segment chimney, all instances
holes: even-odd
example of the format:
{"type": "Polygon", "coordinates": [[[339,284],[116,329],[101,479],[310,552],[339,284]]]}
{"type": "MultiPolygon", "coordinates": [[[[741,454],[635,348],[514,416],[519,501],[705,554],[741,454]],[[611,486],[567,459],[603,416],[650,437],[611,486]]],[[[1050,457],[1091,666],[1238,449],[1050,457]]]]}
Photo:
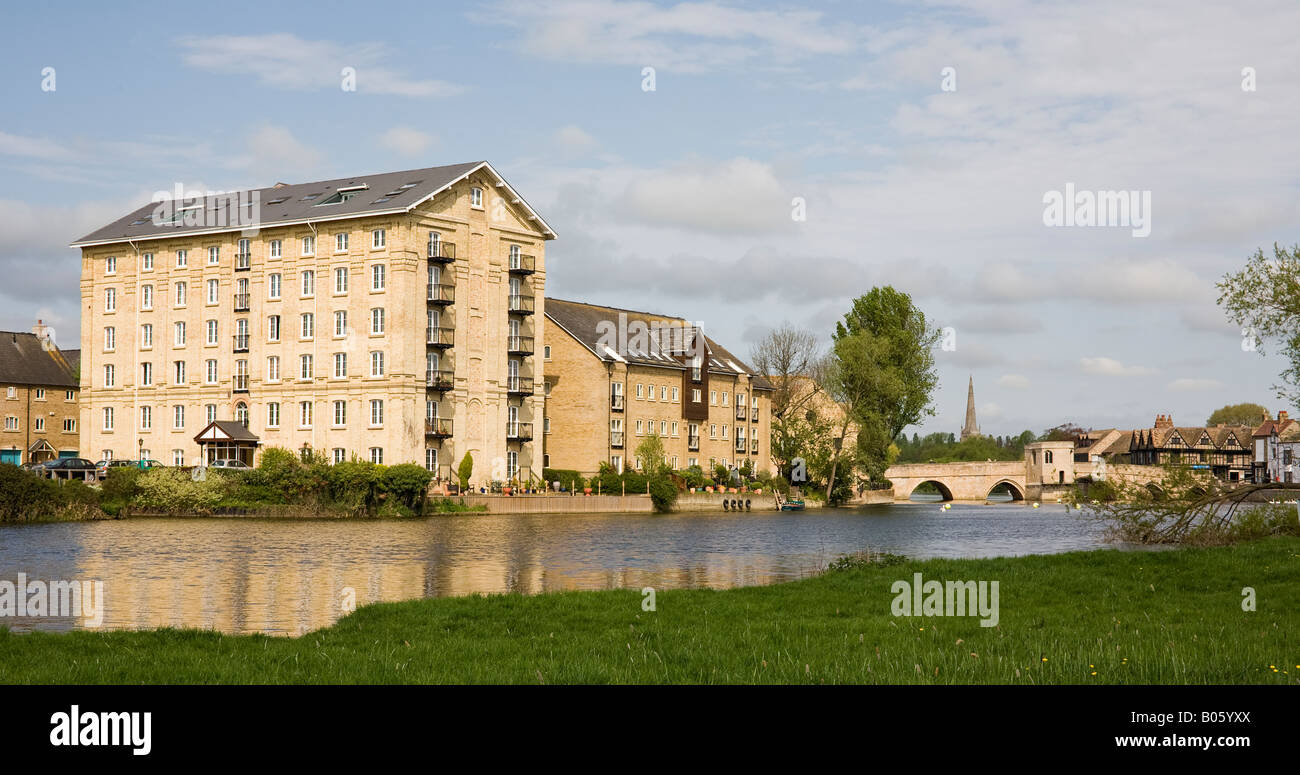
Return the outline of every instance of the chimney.
{"type": "Polygon", "coordinates": [[[54,338],[55,334],[53,329],[42,322],[39,318],[37,324],[32,327],[31,331],[36,337],[45,351],[50,351],[56,348],[54,338]]]}
{"type": "Polygon", "coordinates": [[[1288,412],[1285,410],[1279,410],[1278,415],[1278,423],[1285,423],[1288,419],[1288,412]]]}
{"type": "Polygon", "coordinates": [[[1158,414],[1153,427],[1156,428],[1168,428],[1173,427],[1173,424],[1171,416],[1162,414],[1158,414]]]}

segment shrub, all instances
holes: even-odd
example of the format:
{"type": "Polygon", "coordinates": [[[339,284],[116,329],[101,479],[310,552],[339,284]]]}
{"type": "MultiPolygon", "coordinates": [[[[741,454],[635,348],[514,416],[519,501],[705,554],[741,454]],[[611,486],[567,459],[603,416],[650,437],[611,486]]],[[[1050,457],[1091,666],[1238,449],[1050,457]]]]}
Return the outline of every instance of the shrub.
{"type": "Polygon", "coordinates": [[[15,522],[50,517],[64,500],[58,484],[12,464],[4,463],[0,465],[0,522],[15,522]]]}
{"type": "Polygon", "coordinates": [[[383,474],[383,488],[404,506],[417,513],[421,513],[433,474],[420,465],[409,463],[390,466],[383,474]]]}
{"type": "Polygon", "coordinates": [[[561,486],[566,489],[581,490],[587,486],[586,481],[582,475],[577,470],[545,468],[543,471],[543,478],[549,487],[550,483],[556,481],[560,482],[561,486]]]}
{"type": "Polygon", "coordinates": [[[101,487],[102,500],[116,503],[129,504],[138,492],[138,481],[144,470],[134,466],[111,467],[101,487]]]}
{"type": "Polygon", "coordinates": [[[703,488],[708,481],[699,465],[689,467],[681,472],[681,476],[687,487],[703,488]]]}
{"type": "Polygon", "coordinates": [[[228,485],[222,477],[212,475],[203,481],[193,481],[189,472],[175,468],[156,468],[143,473],[137,480],[138,491],[135,497],[135,504],[141,508],[161,511],[171,514],[196,513],[209,513],[220,504],[228,485]]]}
{"type": "Polygon", "coordinates": [[[353,460],[340,463],[328,468],[325,474],[328,484],[329,497],[334,503],[353,510],[360,509],[371,511],[378,506],[384,472],[381,466],[369,462],[353,460]]]}
{"type": "Polygon", "coordinates": [[[662,513],[670,512],[678,497],[678,489],[674,482],[667,476],[657,476],[649,481],[650,494],[655,510],[662,513]]]}
{"type": "Polygon", "coordinates": [[[463,492],[467,490],[469,486],[469,482],[473,469],[473,460],[470,453],[466,452],[459,465],[457,471],[457,475],[459,482],[460,491],[463,492]]]}

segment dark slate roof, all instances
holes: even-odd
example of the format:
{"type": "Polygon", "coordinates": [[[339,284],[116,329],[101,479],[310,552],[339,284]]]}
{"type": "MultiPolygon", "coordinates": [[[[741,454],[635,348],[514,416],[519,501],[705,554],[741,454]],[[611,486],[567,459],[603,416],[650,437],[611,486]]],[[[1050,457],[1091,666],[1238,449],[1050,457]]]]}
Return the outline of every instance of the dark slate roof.
{"type": "MultiPolygon", "coordinates": [[[[23,332],[0,332],[0,383],[9,384],[75,388],[79,386],[75,374],[75,367],[70,365],[65,355],[56,348],[46,351],[35,334],[23,332]]],[[[77,353],[79,362],[79,351],[72,351],[77,353]]]]}
{"type": "Polygon", "coordinates": [[[73,374],[76,375],[80,373],[80,363],[81,353],[80,349],[74,349],[70,350],[63,350],[61,351],[64,358],[73,374]]]}
{"type": "MultiPolygon", "coordinates": [[[[151,202],[72,243],[73,247],[138,239],[154,239],[182,235],[238,231],[248,226],[238,224],[229,207],[240,204],[235,194],[245,194],[244,202],[250,201],[252,193],[257,194],[260,217],[258,226],[265,227],[408,211],[421,202],[484,167],[518,199],[522,207],[534,217],[540,230],[554,236],[553,231],[485,160],[443,166],[297,184],[278,184],[274,187],[203,197],[204,222],[190,225],[157,225],[152,217],[159,203],[151,202]],[[327,205],[319,205],[339,189],[362,185],[367,187],[345,202],[327,205]]],[[[183,208],[199,204],[199,200],[188,200],[179,204],[183,208]]]]}
{"type": "MultiPolygon", "coordinates": [[[[603,321],[611,321],[617,326],[620,315],[627,315],[628,326],[634,321],[640,321],[649,327],[651,323],[665,324],[693,329],[693,324],[679,317],[675,316],[596,305],[547,297],[545,301],[546,317],[574,337],[604,361],[624,360],[630,363],[680,369],[686,368],[683,357],[669,352],[671,343],[665,341],[662,349],[656,339],[651,338],[649,351],[618,354],[605,350],[601,346],[600,326],[603,321]]],[[[751,377],[753,388],[773,390],[771,383],[744,362],[705,334],[709,372],[721,374],[745,374],[751,377]]]]}
{"type": "Polygon", "coordinates": [[[255,442],[259,441],[259,437],[254,434],[239,421],[229,420],[216,420],[204,427],[195,437],[196,441],[202,437],[209,429],[215,426],[226,434],[232,441],[246,441],[255,442]]]}

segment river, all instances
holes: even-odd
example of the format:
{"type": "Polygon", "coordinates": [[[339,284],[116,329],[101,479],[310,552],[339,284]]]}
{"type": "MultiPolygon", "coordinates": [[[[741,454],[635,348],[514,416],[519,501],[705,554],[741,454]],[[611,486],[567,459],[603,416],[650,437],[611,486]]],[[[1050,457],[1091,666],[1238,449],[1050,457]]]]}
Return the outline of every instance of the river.
{"type": "MultiPolygon", "coordinates": [[[[1023,503],[955,504],[945,512],[938,503],[911,503],[843,510],[655,515],[601,514],[523,516],[479,514],[446,515],[415,521],[350,521],[222,519],[152,519],[0,526],[0,582],[26,579],[103,581],[103,628],[196,627],[234,633],[296,634],[329,625],[343,614],[347,598],[358,604],[425,597],[512,592],[528,594],[570,589],[731,587],[774,583],[810,576],[840,555],[866,549],[924,557],[980,557],[1060,552],[1101,546],[1098,528],[1055,503],[1035,508],[1023,503]]],[[[63,630],[85,626],[81,620],[53,617],[0,617],[11,630],[63,630]]]]}

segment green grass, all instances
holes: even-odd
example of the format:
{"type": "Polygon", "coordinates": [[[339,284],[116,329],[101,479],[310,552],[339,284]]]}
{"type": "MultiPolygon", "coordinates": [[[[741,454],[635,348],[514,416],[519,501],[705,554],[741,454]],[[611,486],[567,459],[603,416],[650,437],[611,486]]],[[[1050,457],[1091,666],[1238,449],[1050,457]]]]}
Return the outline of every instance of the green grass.
{"type": "Polygon", "coordinates": [[[317,682],[720,683],[1162,683],[1300,683],[1300,539],[1278,538],[1227,547],[1156,552],[1101,551],[990,560],[937,560],[852,568],[793,583],[723,591],[658,591],[656,612],[642,611],[642,595],[636,590],[432,599],[366,606],[331,627],[294,639],[170,630],[142,632],[0,633],[0,683],[283,683],[317,682]],[[982,629],[975,618],[896,618],[890,614],[891,584],[918,571],[927,579],[1000,581],[1000,626],[982,629]],[[1256,589],[1258,611],[1242,611],[1242,588],[1256,589]]]}

